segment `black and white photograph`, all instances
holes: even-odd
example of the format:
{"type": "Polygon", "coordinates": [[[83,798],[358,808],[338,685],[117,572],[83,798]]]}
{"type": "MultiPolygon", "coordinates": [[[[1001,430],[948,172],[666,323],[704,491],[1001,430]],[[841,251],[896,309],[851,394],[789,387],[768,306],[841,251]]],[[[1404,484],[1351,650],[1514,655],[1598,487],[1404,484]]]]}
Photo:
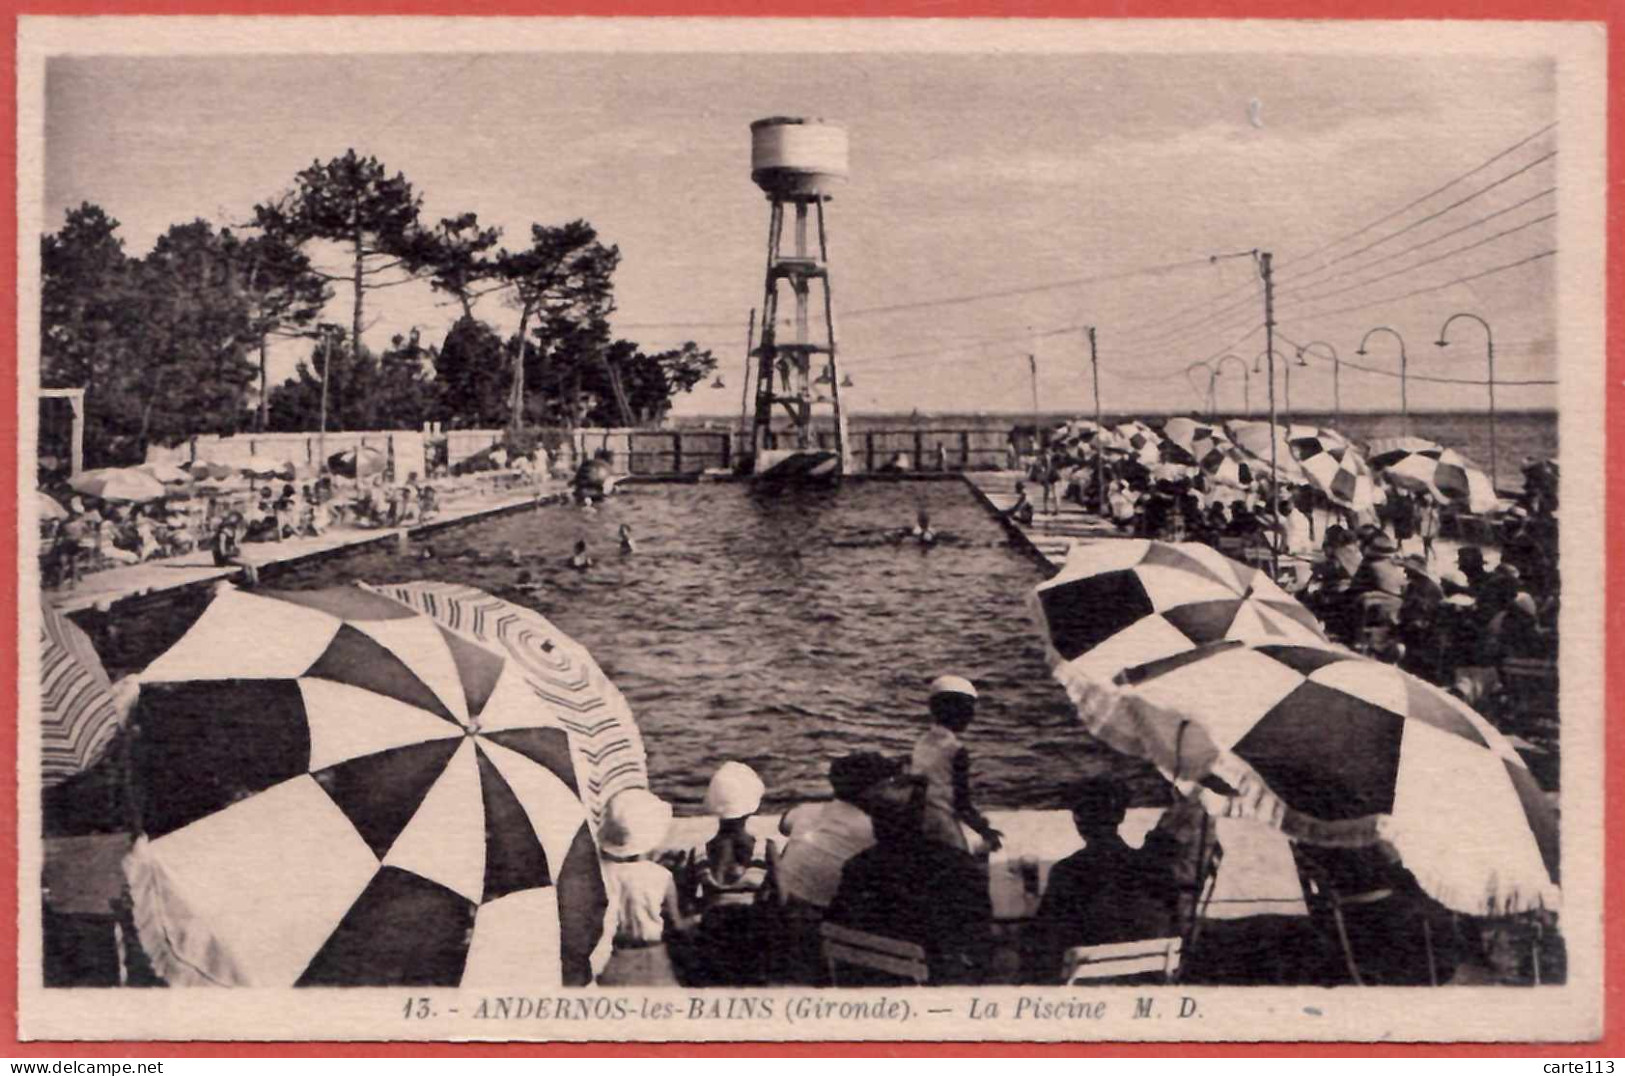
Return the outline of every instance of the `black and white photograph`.
{"type": "Polygon", "coordinates": [[[263,1039],[1579,1040],[1602,1031],[1603,33],[1585,24],[682,20],[208,19],[23,19],[19,44],[21,1037],[263,1039]]]}

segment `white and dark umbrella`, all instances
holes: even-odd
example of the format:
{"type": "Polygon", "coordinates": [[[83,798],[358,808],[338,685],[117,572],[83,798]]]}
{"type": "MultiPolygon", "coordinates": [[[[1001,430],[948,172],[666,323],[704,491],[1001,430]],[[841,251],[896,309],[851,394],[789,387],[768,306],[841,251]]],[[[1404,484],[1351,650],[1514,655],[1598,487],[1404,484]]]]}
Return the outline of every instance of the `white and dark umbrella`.
{"type": "Polygon", "coordinates": [[[80,494],[114,502],[138,503],[161,499],[167,494],[164,485],[151,475],[133,468],[102,468],[83,472],[69,480],[70,487],[80,494]]]}
{"type": "Polygon", "coordinates": [[[1368,464],[1395,487],[1431,494],[1442,502],[1456,503],[1479,515],[1493,511],[1499,502],[1489,478],[1473,463],[1454,450],[1416,437],[1374,440],[1369,446],[1368,464]]]}
{"type": "Polygon", "coordinates": [[[1372,511],[1377,500],[1376,489],[1371,471],[1357,451],[1345,441],[1327,435],[1327,431],[1320,431],[1312,435],[1294,438],[1291,442],[1291,450],[1298,461],[1309,484],[1336,503],[1356,511],[1372,511]]]}
{"type": "Polygon", "coordinates": [[[592,952],[601,945],[606,898],[576,744],[535,664],[382,592],[360,587],[255,595],[226,588],[182,638],[143,672],[132,737],[131,780],[143,834],[126,865],[142,944],[170,982],[267,986],[372,985],[508,986],[589,983],[592,952]]]}

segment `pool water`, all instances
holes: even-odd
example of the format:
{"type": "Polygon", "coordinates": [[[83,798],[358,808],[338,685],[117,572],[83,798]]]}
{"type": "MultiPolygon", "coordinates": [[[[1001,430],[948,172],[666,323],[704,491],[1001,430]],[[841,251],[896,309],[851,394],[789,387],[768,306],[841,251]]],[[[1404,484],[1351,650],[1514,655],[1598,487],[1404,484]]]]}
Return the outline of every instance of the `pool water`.
{"type": "Polygon", "coordinates": [[[377,583],[423,578],[467,583],[538,611],[588,648],[629,700],[645,737],[654,789],[680,805],[698,805],[711,772],[726,759],[745,761],[763,776],[770,806],[828,794],[829,760],[857,749],[904,757],[926,724],[926,686],[939,673],[971,676],[982,691],[978,719],[966,735],[978,802],[987,807],[1063,806],[1066,785],[1084,775],[1118,772],[1149,802],[1161,785],[1149,768],[1092,743],[1076,724],[1068,700],[1049,674],[1026,600],[1043,571],[1009,543],[1004,530],[959,482],[856,482],[834,489],[761,493],[744,484],[652,485],[627,487],[596,513],[552,505],[449,529],[402,550],[364,552],[267,577],[270,589],[301,589],[361,580],[377,583]],[[933,549],[894,539],[923,506],[944,540],[933,549]],[[585,539],[596,565],[579,573],[567,564],[575,541],[585,539]],[[623,557],[615,535],[622,522],[632,527],[637,553],[623,557]],[[522,570],[540,586],[517,586],[522,570]]]}

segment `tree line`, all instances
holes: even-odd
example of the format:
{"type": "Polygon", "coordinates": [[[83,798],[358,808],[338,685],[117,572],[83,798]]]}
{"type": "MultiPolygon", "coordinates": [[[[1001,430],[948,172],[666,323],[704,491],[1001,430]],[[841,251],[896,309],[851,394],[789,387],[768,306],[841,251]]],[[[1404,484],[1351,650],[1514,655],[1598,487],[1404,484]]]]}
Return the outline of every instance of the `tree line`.
{"type": "Polygon", "coordinates": [[[473,211],[431,222],[421,215],[422,198],[404,175],[353,151],[303,169],[280,195],[255,206],[247,223],[231,228],[199,219],[171,226],[142,258],[129,255],[112,216],[89,202],[67,212],[62,229],[42,238],[41,369],[43,387],[86,389],[86,458],[92,465],[137,460],[150,443],[176,444],[195,434],[316,429],[325,409],[327,429],[414,429],[431,420],[452,428],[507,426],[517,438],[530,426],[650,425],[664,418],[676,394],[692,390],[716,368],[714,355],[692,344],[653,353],[612,334],[613,279],[621,254],[586,221],[531,225],[526,245],[508,248],[499,228],[484,226],[473,211]],[[411,327],[377,354],[362,342],[374,293],[414,282],[426,283],[461,311],[438,346],[411,327]],[[267,384],[267,349],[276,339],[301,339],[309,346],[292,376],[279,385],[267,384]],[[518,315],[518,331],[506,334],[479,316],[481,304],[502,303],[518,315]],[[321,320],[331,300],[347,291],[351,300],[347,326],[321,320]]]}

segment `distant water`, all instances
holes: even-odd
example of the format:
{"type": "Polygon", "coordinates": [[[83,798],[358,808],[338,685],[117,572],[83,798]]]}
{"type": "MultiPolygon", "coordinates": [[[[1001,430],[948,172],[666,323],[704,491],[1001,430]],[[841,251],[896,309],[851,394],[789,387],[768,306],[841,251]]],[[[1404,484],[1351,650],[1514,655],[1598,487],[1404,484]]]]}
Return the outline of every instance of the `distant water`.
{"type": "Polygon", "coordinates": [[[960,484],[849,483],[839,490],[760,497],[743,484],[633,487],[594,516],[561,506],[508,516],[435,535],[433,561],[391,552],[362,553],[266,580],[269,588],[295,588],[427,578],[468,583],[542,612],[591,651],[630,701],[647,741],[654,784],[661,794],[690,807],[699,803],[711,772],[729,758],[757,767],[777,804],[829,794],[828,761],[849,751],[871,750],[902,757],[926,726],[926,686],[933,676],[950,671],[973,677],[984,694],[977,721],[968,734],[978,797],[986,806],[1064,806],[1063,788],[1081,776],[1113,771],[1129,780],[1147,802],[1160,794],[1160,782],[1148,768],[1091,743],[1075,724],[1070,704],[1048,670],[1025,600],[1042,571],[1009,545],[1002,529],[960,484]],[[911,524],[917,507],[926,507],[947,541],[932,550],[886,540],[887,533],[911,524]],[[588,540],[598,565],[581,575],[564,565],[577,538],[588,540]],[[509,549],[546,587],[530,594],[513,588],[519,569],[507,563],[509,549]],[[633,527],[639,551],[627,559],[618,554],[614,536],[621,521],[633,527]]]}
{"type": "MultiPolygon", "coordinates": [[[[1501,411],[1497,413],[1496,460],[1500,486],[1510,489],[1522,488],[1521,466],[1526,457],[1550,458],[1558,455],[1558,427],[1556,411],[1501,411]]],[[[1489,416],[1483,411],[1411,412],[1409,432],[1453,448],[1488,471],[1490,464],[1489,416]]],[[[849,414],[849,428],[855,435],[872,430],[1006,429],[1033,424],[1032,414],[904,414],[849,414]]],[[[1334,426],[1356,442],[1406,433],[1398,412],[1347,412],[1334,422],[1330,412],[1300,411],[1291,416],[1294,423],[1334,426]]],[[[1050,428],[1071,418],[1088,417],[1075,412],[1042,412],[1039,421],[1050,428]]],[[[1107,423],[1138,417],[1159,425],[1164,416],[1106,413],[1107,423]]],[[[685,420],[682,425],[700,425],[696,420],[685,420]]]]}

